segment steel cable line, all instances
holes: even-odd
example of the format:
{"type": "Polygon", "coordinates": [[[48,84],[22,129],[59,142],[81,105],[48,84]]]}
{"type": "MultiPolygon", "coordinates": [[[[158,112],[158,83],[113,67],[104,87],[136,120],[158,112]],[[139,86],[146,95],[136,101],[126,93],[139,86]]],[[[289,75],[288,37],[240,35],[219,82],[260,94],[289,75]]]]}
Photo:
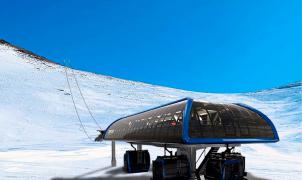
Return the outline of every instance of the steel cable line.
{"type": "Polygon", "coordinates": [[[85,134],[86,134],[87,138],[94,142],[94,139],[89,136],[83,124],[79,115],[78,110],[76,106],[75,102],[71,88],[69,80],[67,71],[67,67],[65,66],[64,66],[66,78],[70,93],[73,104],[77,117],[77,118],[80,123],[80,125],[85,134]]]}
{"type": "Polygon", "coordinates": [[[77,79],[73,69],[71,68],[72,73],[74,78],[79,91],[81,96],[86,108],[88,111],[91,117],[94,121],[96,125],[97,125],[100,130],[102,130],[101,126],[99,124],[95,118],[94,117],[87,103],[86,102],[86,101],[83,95],[82,91],[80,87],[77,79]]]}

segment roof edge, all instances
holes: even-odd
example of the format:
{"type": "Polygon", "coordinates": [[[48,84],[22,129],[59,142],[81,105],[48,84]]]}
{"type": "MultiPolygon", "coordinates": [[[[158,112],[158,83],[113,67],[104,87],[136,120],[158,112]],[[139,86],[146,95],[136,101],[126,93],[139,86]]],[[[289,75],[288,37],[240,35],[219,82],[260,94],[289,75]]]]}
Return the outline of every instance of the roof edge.
{"type": "Polygon", "coordinates": [[[274,136],[275,142],[278,142],[280,140],[279,137],[278,133],[275,126],[271,120],[272,119],[270,119],[264,114],[260,111],[248,105],[241,103],[235,103],[235,105],[237,105],[252,111],[259,115],[262,118],[271,126],[274,136]]]}
{"type": "Polygon", "coordinates": [[[185,97],[187,98],[184,98],[174,101],[168,103],[155,107],[149,109],[133,114],[122,117],[112,122],[106,129],[104,133],[104,135],[105,137],[108,130],[113,124],[122,119],[137,115],[146,112],[156,109],[167,106],[173,104],[184,101],[188,100],[192,100],[193,102],[193,99],[189,97],[185,97]]]}

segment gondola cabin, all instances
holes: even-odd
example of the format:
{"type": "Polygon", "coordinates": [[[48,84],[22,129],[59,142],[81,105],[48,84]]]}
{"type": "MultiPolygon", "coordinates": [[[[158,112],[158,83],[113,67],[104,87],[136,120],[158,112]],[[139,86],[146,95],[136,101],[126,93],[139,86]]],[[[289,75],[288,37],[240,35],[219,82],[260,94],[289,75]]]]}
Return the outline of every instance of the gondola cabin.
{"type": "Polygon", "coordinates": [[[167,144],[236,144],[251,143],[276,142],[279,140],[277,132],[273,124],[269,118],[259,111],[249,106],[242,104],[218,104],[195,101],[189,98],[180,100],[155,108],[119,119],[110,125],[105,132],[104,137],[105,140],[112,140],[144,143],[167,144]]]}
{"type": "MultiPolygon", "coordinates": [[[[192,172],[198,172],[198,176],[201,174],[207,177],[212,177],[215,170],[219,172],[215,178],[226,177],[225,175],[221,174],[223,169],[228,172],[228,178],[238,177],[242,177],[244,173],[244,157],[240,155],[231,153],[230,149],[238,145],[248,143],[271,143],[279,141],[278,134],[275,127],[270,119],[261,112],[247,105],[241,104],[221,104],[196,101],[190,98],[186,98],[138,113],[121,118],[112,123],[102,134],[102,139],[113,141],[123,141],[135,144],[144,144],[168,147],[172,147],[186,149],[190,148],[195,150],[201,148],[210,147],[210,150],[197,170],[193,164],[191,154],[186,156],[189,158],[185,161],[183,154],[179,156],[182,162],[189,162],[191,169],[188,176],[184,175],[184,178],[192,177],[192,172]],[[219,153],[214,148],[227,147],[225,152],[219,153]],[[239,162],[231,165],[226,162],[239,162]],[[214,167],[218,167],[219,163],[219,169],[210,170],[214,167]]],[[[165,168],[164,162],[172,162],[179,163],[177,156],[171,156],[172,160],[167,157],[162,157],[159,161],[155,161],[156,166],[153,173],[158,179],[165,179],[165,177],[158,177],[158,174],[168,174],[168,172],[164,173],[158,173],[159,166],[162,172],[165,168]],[[163,163],[162,165],[158,165],[158,162],[163,163]]],[[[189,170],[187,168],[183,173],[189,170]]]]}

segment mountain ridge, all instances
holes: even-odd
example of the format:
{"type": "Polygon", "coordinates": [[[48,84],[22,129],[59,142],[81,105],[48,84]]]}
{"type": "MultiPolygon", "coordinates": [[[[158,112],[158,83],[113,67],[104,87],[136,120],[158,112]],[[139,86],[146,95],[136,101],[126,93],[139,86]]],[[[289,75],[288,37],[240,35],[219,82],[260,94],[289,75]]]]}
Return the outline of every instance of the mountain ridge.
{"type": "Polygon", "coordinates": [[[302,86],[302,79],[301,81],[297,81],[289,84],[277,87],[276,89],[280,89],[289,88],[302,86]]]}
{"type": "MultiPolygon", "coordinates": [[[[17,46],[3,39],[0,39],[0,44],[8,46],[14,49],[17,53],[42,61],[49,63],[63,66],[66,66],[59,63],[53,61],[43,56],[37,54],[31,51],[26,49],[19,46],[17,46]]],[[[302,86],[302,79],[301,81],[297,81],[292,83],[280,85],[280,86],[275,87],[267,89],[258,90],[256,91],[247,92],[245,93],[249,93],[265,91],[273,89],[279,89],[290,88],[300,86],[302,86]]],[[[103,74],[97,73],[90,72],[90,73],[100,75],[102,75],[103,74]]],[[[137,82],[139,81],[135,81],[133,82],[137,82]]],[[[121,79],[119,78],[118,78],[116,79],[121,79]]],[[[125,80],[123,79],[122,79],[120,80],[125,80]]],[[[143,82],[142,82],[140,83],[145,83],[143,82]]],[[[80,71],[82,71],[81,69],[80,71]]],[[[85,72],[84,70],[83,72],[85,72]]],[[[108,77],[110,77],[109,75],[108,77]]],[[[113,76],[112,78],[114,78],[113,76]]],[[[146,84],[148,84],[147,82],[146,84]]],[[[234,94],[236,94],[235,92],[234,94]]]]}
{"type": "Polygon", "coordinates": [[[3,39],[0,39],[0,44],[8,46],[12,48],[14,48],[15,51],[21,54],[28,56],[32,58],[34,58],[38,60],[47,62],[53,64],[60,64],[58,63],[57,63],[43,56],[37,54],[33,52],[19,46],[17,46],[3,39]]]}

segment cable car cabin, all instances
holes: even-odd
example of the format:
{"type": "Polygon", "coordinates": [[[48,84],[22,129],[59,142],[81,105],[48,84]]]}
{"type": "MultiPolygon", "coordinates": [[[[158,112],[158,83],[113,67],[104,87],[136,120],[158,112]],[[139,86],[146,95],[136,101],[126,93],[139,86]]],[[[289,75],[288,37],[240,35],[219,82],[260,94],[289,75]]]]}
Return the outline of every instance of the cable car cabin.
{"type": "MultiPolygon", "coordinates": [[[[245,157],[239,153],[233,152],[235,146],[246,143],[266,143],[279,141],[277,132],[273,124],[269,118],[259,111],[249,106],[242,104],[219,104],[195,101],[190,98],[186,98],[135,114],[121,118],[112,123],[96,140],[126,141],[132,144],[147,144],[159,146],[164,146],[166,151],[170,152],[170,156],[158,156],[153,163],[153,180],[180,179],[194,179],[194,175],[199,180],[201,175],[208,179],[218,179],[225,180],[242,179],[246,176],[245,167],[245,157]],[[200,148],[204,148],[204,157],[197,169],[196,150],[200,148]],[[166,147],[177,147],[177,152],[174,156],[166,147]],[[225,152],[218,152],[220,147],[226,147],[225,152]],[[205,151],[207,147],[211,147],[209,151],[205,151]]],[[[150,166],[150,156],[148,150],[134,149],[136,150],[126,152],[124,156],[124,168],[127,173],[148,171],[150,166]]]]}
{"type": "Polygon", "coordinates": [[[279,140],[277,132],[271,120],[265,115],[259,111],[249,106],[242,104],[219,104],[195,101],[190,98],[186,98],[135,114],[121,118],[112,123],[106,130],[103,135],[103,140],[111,140],[124,141],[134,143],[163,145],[166,144],[178,144],[182,145],[191,144],[232,144],[255,143],[277,142],[279,140]]]}

